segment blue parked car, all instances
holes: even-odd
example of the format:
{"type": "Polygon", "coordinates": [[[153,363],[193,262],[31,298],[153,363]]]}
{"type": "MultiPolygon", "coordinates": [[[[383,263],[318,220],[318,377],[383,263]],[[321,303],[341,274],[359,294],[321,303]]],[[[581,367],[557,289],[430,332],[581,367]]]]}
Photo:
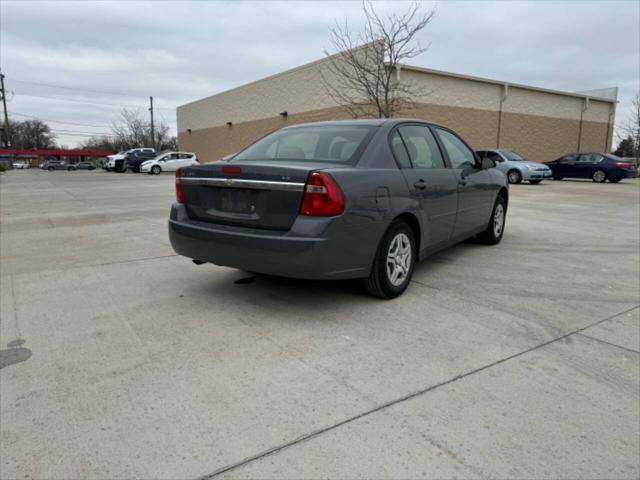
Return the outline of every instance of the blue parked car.
{"type": "Polygon", "coordinates": [[[497,169],[505,173],[510,184],[520,184],[523,180],[533,184],[538,184],[544,179],[553,177],[551,170],[547,165],[526,160],[518,154],[508,149],[484,149],[476,152],[483,161],[486,157],[495,163],[497,169]]]}
{"type": "Polygon", "coordinates": [[[554,180],[561,180],[564,178],[590,178],[594,182],[599,183],[603,183],[607,180],[615,184],[625,178],[632,178],[637,176],[637,168],[633,163],[625,161],[618,157],[612,154],[592,153],[572,153],[546,164],[552,169],[554,180]]]}

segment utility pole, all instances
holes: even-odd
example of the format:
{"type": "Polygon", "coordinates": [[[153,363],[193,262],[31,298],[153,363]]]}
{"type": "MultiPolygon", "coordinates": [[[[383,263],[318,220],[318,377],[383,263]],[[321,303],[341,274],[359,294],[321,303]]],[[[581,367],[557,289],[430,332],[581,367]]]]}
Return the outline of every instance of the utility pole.
{"type": "Polygon", "coordinates": [[[5,148],[10,148],[10,134],[8,116],[6,104],[6,94],[4,84],[4,74],[0,73],[0,87],[2,96],[2,100],[4,113],[4,128],[5,148]]]}
{"type": "Polygon", "coordinates": [[[150,114],[150,123],[151,143],[151,147],[155,148],[155,137],[154,124],[153,103],[153,96],[150,96],[150,106],[149,110],[150,114]]]}

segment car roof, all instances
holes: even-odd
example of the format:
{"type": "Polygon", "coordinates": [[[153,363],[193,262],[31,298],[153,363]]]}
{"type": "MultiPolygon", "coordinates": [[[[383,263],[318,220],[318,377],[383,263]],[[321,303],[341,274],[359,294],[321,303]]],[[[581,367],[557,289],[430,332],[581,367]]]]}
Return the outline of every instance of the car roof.
{"type": "Polygon", "coordinates": [[[396,125],[396,124],[412,122],[421,123],[449,128],[443,125],[428,120],[415,118],[368,118],[366,119],[332,120],[327,121],[311,122],[298,124],[285,127],[282,129],[290,129],[302,127],[319,126],[370,126],[379,127],[383,125],[396,125]]]}

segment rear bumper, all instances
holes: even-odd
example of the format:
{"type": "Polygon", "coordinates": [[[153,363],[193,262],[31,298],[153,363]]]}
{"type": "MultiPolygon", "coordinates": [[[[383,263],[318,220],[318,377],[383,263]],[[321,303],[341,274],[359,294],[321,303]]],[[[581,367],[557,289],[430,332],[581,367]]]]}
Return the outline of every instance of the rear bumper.
{"type": "Polygon", "coordinates": [[[341,217],[299,217],[289,231],[284,232],[238,227],[190,220],[183,204],[173,204],[168,226],[171,245],[176,253],[189,258],[257,273],[312,280],[342,279],[367,277],[378,244],[369,231],[366,238],[358,238],[362,228],[346,225],[341,217]]]}

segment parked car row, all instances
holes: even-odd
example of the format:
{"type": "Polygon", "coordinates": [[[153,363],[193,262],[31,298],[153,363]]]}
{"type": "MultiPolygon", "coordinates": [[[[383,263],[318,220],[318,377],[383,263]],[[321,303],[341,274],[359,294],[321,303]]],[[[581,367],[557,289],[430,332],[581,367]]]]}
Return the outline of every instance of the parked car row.
{"type": "Polygon", "coordinates": [[[68,164],[61,160],[47,160],[39,166],[41,169],[50,171],[61,170],[73,171],[78,170],[95,170],[96,166],[92,162],[84,161],[73,164],[68,164]]]}
{"type": "Polygon", "coordinates": [[[122,173],[130,170],[136,173],[142,172],[152,174],[159,174],[164,171],[169,172],[174,172],[179,168],[191,166],[200,164],[195,154],[190,152],[166,152],[158,154],[153,148],[136,148],[109,156],[103,165],[104,170],[122,173]]]}
{"type": "Polygon", "coordinates": [[[503,171],[506,175],[510,184],[518,184],[525,180],[532,184],[538,184],[545,179],[561,180],[565,178],[581,178],[590,179],[597,183],[602,183],[608,180],[612,183],[616,183],[625,178],[632,178],[637,176],[637,167],[635,163],[618,157],[612,154],[600,153],[572,153],[546,163],[539,163],[528,161],[518,154],[508,149],[485,149],[476,152],[481,159],[489,159],[495,163],[497,169],[503,171]]]}

